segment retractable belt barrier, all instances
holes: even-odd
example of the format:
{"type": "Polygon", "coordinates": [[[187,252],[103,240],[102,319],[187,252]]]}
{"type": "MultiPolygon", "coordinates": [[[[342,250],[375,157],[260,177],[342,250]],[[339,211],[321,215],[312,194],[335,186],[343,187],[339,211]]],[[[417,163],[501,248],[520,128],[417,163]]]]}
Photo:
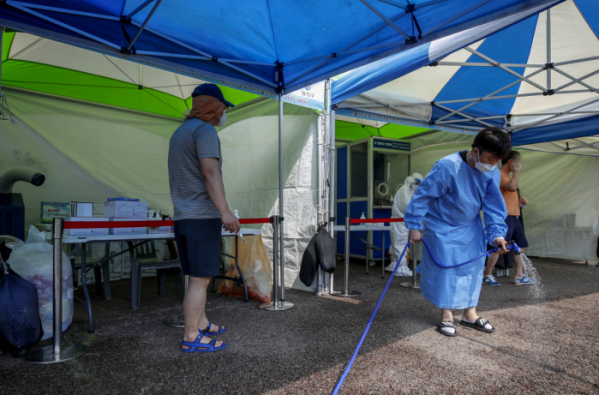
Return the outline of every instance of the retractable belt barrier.
{"type": "MultiPolygon", "coordinates": [[[[399,266],[400,265],[396,265],[387,283],[366,327],[354,352],[349,362],[336,385],[332,393],[333,395],[337,395],[343,383],[350,371],[361,347],[366,337],[381,304],[384,298],[394,276],[399,266]]],[[[497,247],[482,254],[476,258],[470,260],[456,265],[448,266],[443,266],[439,264],[431,253],[431,257],[436,264],[441,267],[446,269],[459,267],[477,260],[483,257],[499,250],[501,248],[497,247]]],[[[514,249],[518,254],[522,251],[518,245],[514,242],[510,241],[507,247],[508,250],[514,249]]],[[[399,263],[405,254],[410,243],[407,243],[398,261],[399,263]]],[[[430,252],[428,245],[422,240],[427,249],[430,252]]]]}
{"type": "MultiPolygon", "coordinates": [[[[150,227],[170,226],[174,226],[174,220],[156,220],[152,221],[142,220],[131,220],[129,221],[64,221],[64,225],[63,229],[89,229],[122,228],[145,227],[152,226],[150,227]]],[[[272,222],[272,218],[257,218],[253,219],[239,219],[240,224],[263,224],[272,222]]]]}
{"type": "MultiPolygon", "coordinates": [[[[54,219],[52,224],[54,280],[53,289],[54,300],[53,305],[53,345],[41,348],[26,356],[26,360],[33,363],[42,364],[62,362],[79,357],[87,351],[87,346],[80,344],[73,344],[66,349],[62,349],[62,329],[61,325],[62,307],[62,250],[63,229],[103,229],[147,227],[174,226],[174,220],[157,220],[151,221],[145,220],[115,221],[66,221],[62,219],[54,219]]],[[[278,292],[278,235],[279,224],[283,221],[283,217],[274,216],[267,218],[239,219],[240,224],[272,224],[274,241],[273,246],[273,285],[271,302],[258,306],[266,310],[285,310],[291,308],[293,304],[279,299],[278,292]]],[[[284,275],[284,267],[280,267],[281,279],[284,275]]]]}

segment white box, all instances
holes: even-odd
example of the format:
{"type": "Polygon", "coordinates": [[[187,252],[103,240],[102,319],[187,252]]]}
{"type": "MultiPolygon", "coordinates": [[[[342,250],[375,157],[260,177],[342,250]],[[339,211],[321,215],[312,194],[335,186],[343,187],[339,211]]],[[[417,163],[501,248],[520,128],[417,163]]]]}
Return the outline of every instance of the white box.
{"type": "MultiPolygon", "coordinates": [[[[88,236],[109,235],[109,228],[93,228],[91,229],[65,229],[64,234],[72,236],[88,236]]],[[[80,222],[91,221],[95,222],[96,221],[102,221],[100,222],[108,221],[108,218],[79,217],[69,217],[66,221],[80,222]]]]}
{"type": "Polygon", "coordinates": [[[74,217],[93,217],[93,203],[83,202],[71,202],[71,216],[74,217]]]}
{"type": "Polygon", "coordinates": [[[104,216],[108,218],[126,218],[147,219],[147,202],[127,201],[108,201],[104,203],[104,216]]]}
{"type": "MultiPolygon", "coordinates": [[[[110,228],[110,235],[122,235],[143,234],[147,234],[147,227],[136,227],[134,228],[110,228]]],[[[111,221],[146,221],[146,218],[113,218],[108,219],[111,221]]]]}

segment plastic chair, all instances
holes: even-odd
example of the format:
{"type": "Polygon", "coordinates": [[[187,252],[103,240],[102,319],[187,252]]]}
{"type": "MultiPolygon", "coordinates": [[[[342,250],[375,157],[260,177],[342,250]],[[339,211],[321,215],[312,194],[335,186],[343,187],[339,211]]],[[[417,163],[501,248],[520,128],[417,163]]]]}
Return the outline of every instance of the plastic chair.
{"type": "Polygon", "coordinates": [[[167,240],[167,245],[171,253],[171,259],[158,261],[154,242],[145,243],[137,246],[133,251],[132,247],[132,243],[128,242],[130,250],[131,266],[131,278],[130,285],[132,304],[132,309],[139,309],[141,294],[141,282],[143,272],[149,270],[157,270],[157,278],[158,292],[160,296],[164,296],[166,288],[166,270],[172,268],[180,268],[179,254],[175,242],[171,240],[167,240]]]}
{"type": "MultiPolygon", "coordinates": [[[[110,243],[104,243],[105,251],[103,256],[98,258],[93,258],[92,248],[92,244],[87,244],[77,245],[75,248],[75,257],[71,260],[73,272],[82,268],[81,259],[81,250],[77,251],[81,245],[86,247],[86,272],[92,268],[93,268],[96,287],[96,293],[101,295],[103,290],[104,292],[105,300],[111,300],[110,275],[110,260],[103,261],[101,265],[96,264],[106,258],[110,253],[110,243]]],[[[82,284],[85,284],[82,277],[86,276],[86,273],[81,273],[82,279],[82,284]]]]}

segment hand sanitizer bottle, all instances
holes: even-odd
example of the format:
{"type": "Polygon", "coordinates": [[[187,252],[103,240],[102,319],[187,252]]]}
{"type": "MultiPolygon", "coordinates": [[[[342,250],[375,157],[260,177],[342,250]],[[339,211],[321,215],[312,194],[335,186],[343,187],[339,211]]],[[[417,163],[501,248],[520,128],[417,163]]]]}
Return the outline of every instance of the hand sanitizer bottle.
{"type": "Polygon", "coordinates": [[[234,210],[234,213],[235,217],[239,219],[240,218],[238,212],[238,210],[234,210]]]}
{"type": "MultiPolygon", "coordinates": [[[[365,212],[362,212],[362,214],[360,218],[362,220],[366,219],[365,214],[365,212]]],[[[363,226],[366,226],[366,223],[362,223],[359,225],[363,226]]]]}

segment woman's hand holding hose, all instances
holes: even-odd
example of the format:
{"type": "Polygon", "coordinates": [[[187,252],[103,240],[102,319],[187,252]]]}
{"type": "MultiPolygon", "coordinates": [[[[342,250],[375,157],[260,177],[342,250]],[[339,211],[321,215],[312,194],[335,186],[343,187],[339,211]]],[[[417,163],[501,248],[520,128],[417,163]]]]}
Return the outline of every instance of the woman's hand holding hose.
{"type": "Polygon", "coordinates": [[[418,230],[409,230],[409,240],[411,244],[414,244],[421,241],[422,235],[420,231],[418,230]]]}
{"type": "Polygon", "coordinates": [[[504,254],[508,253],[507,244],[506,240],[502,237],[498,237],[494,242],[495,247],[498,247],[499,249],[497,252],[500,254],[504,254]]]}

